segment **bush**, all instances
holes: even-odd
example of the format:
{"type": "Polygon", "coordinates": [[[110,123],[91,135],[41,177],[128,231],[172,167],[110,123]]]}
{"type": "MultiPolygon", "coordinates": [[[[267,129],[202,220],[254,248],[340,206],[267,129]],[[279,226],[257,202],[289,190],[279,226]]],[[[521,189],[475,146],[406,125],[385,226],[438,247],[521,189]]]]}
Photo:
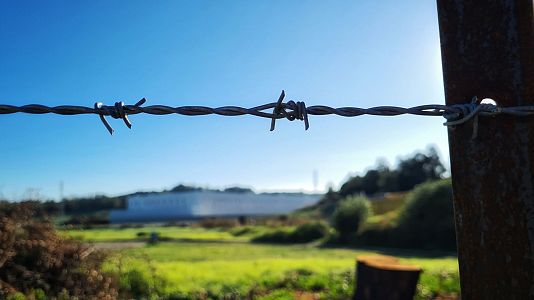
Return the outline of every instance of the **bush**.
{"type": "Polygon", "coordinates": [[[167,281],[162,277],[156,274],[156,270],[149,258],[146,258],[150,268],[142,268],[138,266],[132,267],[125,272],[120,272],[120,299],[162,299],[162,296],[167,285],[167,281]]]}
{"type": "Polygon", "coordinates": [[[306,243],[321,239],[327,236],[328,232],[328,226],[323,223],[319,222],[314,222],[300,225],[292,231],[282,230],[278,230],[261,235],[256,237],[252,239],[253,242],[272,243],[306,243]]]}
{"type": "Polygon", "coordinates": [[[125,284],[131,295],[137,298],[149,297],[153,289],[153,284],[150,277],[147,273],[137,269],[133,269],[123,274],[126,284],[125,284]]]}
{"type": "Polygon", "coordinates": [[[101,271],[101,267],[107,256],[91,247],[72,240],[64,239],[56,233],[51,224],[42,220],[32,219],[32,207],[26,203],[5,205],[0,210],[0,300],[12,295],[17,299],[17,293],[42,298],[46,295],[48,298],[83,299],[113,299],[118,296],[114,278],[101,271]]]}
{"type": "Polygon", "coordinates": [[[290,235],[290,240],[295,243],[305,243],[313,241],[324,238],[328,233],[328,226],[321,222],[310,223],[301,225],[296,228],[290,235]]]}
{"type": "Polygon", "coordinates": [[[80,226],[85,229],[90,229],[94,226],[103,225],[109,225],[109,219],[105,216],[94,215],[91,215],[87,216],[73,216],[63,223],[63,225],[69,225],[80,226]]]}
{"type": "Polygon", "coordinates": [[[332,223],[342,239],[343,239],[357,232],[361,226],[372,213],[370,202],[364,197],[351,197],[349,196],[340,203],[332,215],[332,223]]]}
{"type": "Polygon", "coordinates": [[[252,235],[253,234],[258,233],[259,229],[257,227],[249,226],[245,226],[243,227],[237,227],[230,230],[229,231],[230,234],[236,237],[248,235],[252,235]]]}
{"type": "Polygon", "coordinates": [[[408,196],[406,205],[400,216],[398,226],[399,238],[402,238],[404,244],[408,244],[412,246],[429,248],[454,249],[456,244],[454,221],[454,214],[452,200],[452,189],[450,179],[446,179],[418,185],[408,196]]]}
{"type": "Polygon", "coordinates": [[[253,242],[262,243],[291,243],[290,240],[290,233],[287,231],[281,230],[277,230],[275,231],[266,233],[253,238],[251,241],[253,242]]]}

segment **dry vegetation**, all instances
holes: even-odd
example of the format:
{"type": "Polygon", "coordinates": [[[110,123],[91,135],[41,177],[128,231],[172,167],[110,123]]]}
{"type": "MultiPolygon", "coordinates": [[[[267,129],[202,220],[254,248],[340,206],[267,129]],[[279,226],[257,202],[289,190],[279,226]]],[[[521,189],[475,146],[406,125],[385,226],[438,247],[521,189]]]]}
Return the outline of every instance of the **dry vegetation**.
{"type": "Polygon", "coordinates": [[[72,298],[87,299],[116,299],[119,291],[115,288],[115,280],[107,274],[101,271],[101,266],[106,258],[104,253],[97,251],[93,248],[72,240],[61,237],[56,233],[52,225],[40,216],[35,216],[35,211],[31,204],[14,205],[10,204],[2,204],[0,211],[0,299],[15,297],[22,294],[37,299],[51,298],[68,299],[72,298]]]}

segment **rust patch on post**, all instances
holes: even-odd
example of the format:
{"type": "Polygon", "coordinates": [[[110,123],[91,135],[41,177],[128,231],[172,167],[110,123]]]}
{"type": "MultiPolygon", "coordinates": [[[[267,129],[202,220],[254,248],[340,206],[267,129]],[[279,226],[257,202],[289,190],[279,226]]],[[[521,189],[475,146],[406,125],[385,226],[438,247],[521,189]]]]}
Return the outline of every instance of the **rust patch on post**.
{"type": "MultiPolygon", "coordinates": [[[[532,118],[524,119],[505,116],[498,116],[493,118],[479,118],[478,136],[472,140],[472,122],[449,129],[449,146],[450,150],[457,238],[462,294],[462,299],[534,299],[534,122],[532,118]]],[[[534,105],[534,43],[533,0],[437,0],[438,8],[446,104],[467,103],[474,96],[493,99],[501,106],[534,105]]]]}

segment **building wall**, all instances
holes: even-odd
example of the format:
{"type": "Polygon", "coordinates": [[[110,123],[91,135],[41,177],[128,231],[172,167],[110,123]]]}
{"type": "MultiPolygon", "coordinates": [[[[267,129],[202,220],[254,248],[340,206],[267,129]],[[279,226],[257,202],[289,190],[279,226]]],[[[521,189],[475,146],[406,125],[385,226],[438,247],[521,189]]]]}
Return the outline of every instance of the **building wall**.
{"type": "Polygon", "coordinates": [[[271,215],[288,213],[300,208],[316,203],[321,195],[293,194],[264,194],[242,193],[229,193],[206,191],[196,192],[163,193],[131,196],[127,201],[127,210],[111,210],[110,219],[111,223],[134,222],[162,221],[210,217],[251,216],[271,215]]]}

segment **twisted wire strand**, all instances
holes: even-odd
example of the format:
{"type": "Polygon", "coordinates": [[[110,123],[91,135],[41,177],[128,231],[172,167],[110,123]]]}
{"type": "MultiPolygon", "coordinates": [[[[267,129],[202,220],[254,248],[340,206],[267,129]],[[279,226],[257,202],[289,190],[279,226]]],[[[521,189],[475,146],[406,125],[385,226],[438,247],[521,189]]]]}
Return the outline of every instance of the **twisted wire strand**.
{"type": "Polygon", "coordinates": [[[203,106],[181,106],[175,107],[163,105],[157,105],[141,106],[147,101],[143,98],[134,105],[126,105],[122,102],[117,102],[112,106],[107,106],[100,102],[95,103],[94,107],[77,106],[71,105],[51,106],[32,104],[19,106],[0,104],[0,115],[17,113],[36,114],[47,114],[70,115],[93,114],[99,115],[101,120],[112,135],[113,130],[105,118],[109,116],[116,119],[122,119],[130,129],[131,125],[127,115],[145,114],[156,115],[166,115],[173,114],[189,116],[215,115],[226,116],[236,116],[249,115],[271,119],[271,130],[274,130],[275,120],[284,118],[290,120],[301,120],[305,122],[305,129],[309,128],[308,115],[322,116],[327,115],[335,115],[343,117],[356,117],[365,115],[382,116],[416,115],[421,116],[440,116],[448,120],[443,124],[450,127],[462,124],[477,116],[491,116],[502,114],[522,117],[534,115],[534,106],[501,107],[491,104],[480,103],[474,99],[471,103],[452,105],[429,104],[405,108],[394,106],[380,106],[367,108],[353,107],[340,107],[336,108],[323,105],[306,106],[304,102],[296,102],[292,101],[282,102],[286,94],[282,91],[278,101],[249,108],[234,106],[211,107],[203,106]]]}
{"type": "MultiPolygon", "coordinates": [[[[163,105],[153,105],[141,107],[137,107],[132,105],[124,105],[122,108],[126,115],[134,115],[143,113],[153,115],[165,115],[174,114],[192,116],[208,115],[212,114],[224,116],[233,116],[252,115],[260,117],[272,119],[275,114],[263,111],[277,107],[277,103],[273,102],[259,106],[248,108],[233,106],[214,107],[198,106],[182,106],[174,107],[163,105]]],[[[462,114],[461,110],[450,106],[440,105],[426,105],[407,108],[391,106],[381,106],[368,108],[350,107],[341,107],[337,108],[321,105],[307,106],[305,110],[308,115],[336,115],[346,117],[355,117],[364,115],[387,116],[394,116],[406,114],[428,116],[443,116],[446,114],[462,114]]],[[[0,104],[0,114],[12,114],[16,113],[39,114],[75,115],[88,114],[95,114],[114,117],[118,115],[116,106],[109,106],[103,105],[99,108],[95,108],[80,106],[63,105],[50,107],[45,105],[33,104],[18,106],[0,104]]],[[[526,109],[522,107],[517,111],[523,113],[529,114],[534,114],[534,106],[526,109]]],[[[290,102],[281,104],[284,109],[293,110],[295,107],[290,102]]],[[[503,113],[516,113],[516,111],[508,108],[502,110],[503,113]]],[[[275,115],[276,119],[286,118],[286,115],[275,115]]]]}

